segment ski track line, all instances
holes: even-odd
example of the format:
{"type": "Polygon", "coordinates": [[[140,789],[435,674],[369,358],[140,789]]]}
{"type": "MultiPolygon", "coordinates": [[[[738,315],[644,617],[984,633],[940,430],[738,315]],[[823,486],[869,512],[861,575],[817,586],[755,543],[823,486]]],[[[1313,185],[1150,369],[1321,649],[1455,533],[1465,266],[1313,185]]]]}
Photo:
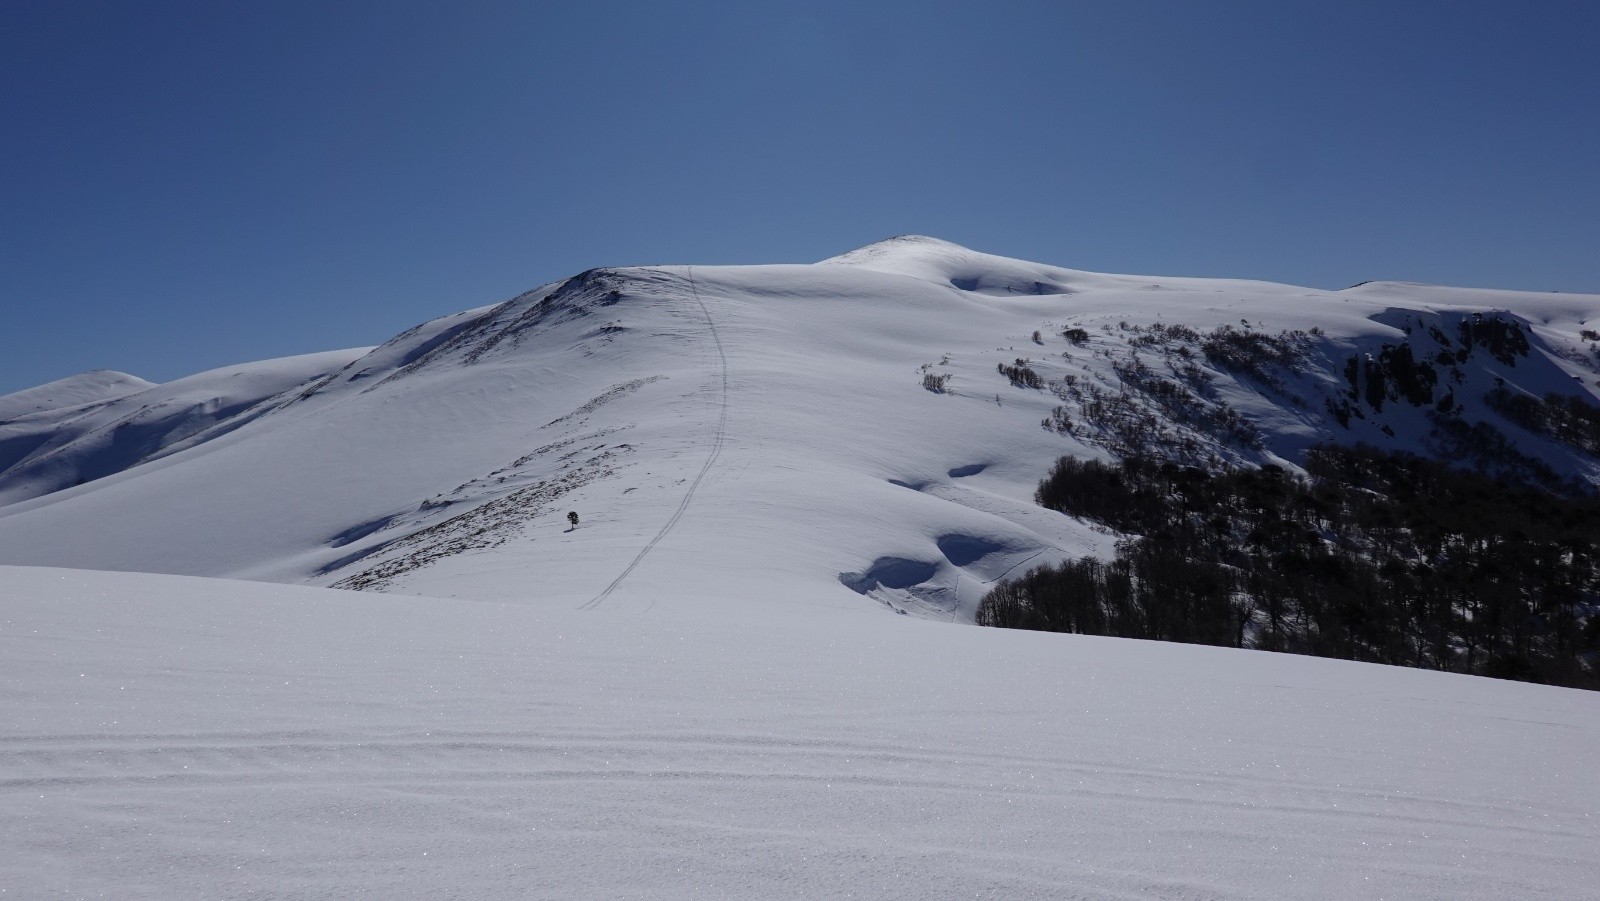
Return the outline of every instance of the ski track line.
{"type": "MultiPolygon", "coordinates": [[[[700,485],[720,455],[725,444],[726,425],[728,414],[728,368],[726,354],[714,321],[698,292],[692,273],[692,266],[685,266],[685,273],[693,299],[703,315],[718,354],[720,370],[719,416],[711,444],[711,450],[700,470],[691,482],[673,515],[620,574],[608,586],[577,609],[586,610],[597,608],[617,589],[664,537],[670,533],[685,514],[700,485]]],[[[653,599],[645,612],[655,605],[653,599]]]]}

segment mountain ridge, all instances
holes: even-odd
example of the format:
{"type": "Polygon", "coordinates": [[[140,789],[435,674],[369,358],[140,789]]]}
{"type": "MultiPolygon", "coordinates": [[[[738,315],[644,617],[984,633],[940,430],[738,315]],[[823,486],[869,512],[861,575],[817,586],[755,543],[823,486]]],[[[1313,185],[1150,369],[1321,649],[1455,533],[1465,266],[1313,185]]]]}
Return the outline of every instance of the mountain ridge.
{"type": "Polygon", "coordinates": [[[1294,469],[1317,442],[1366,443],[1436,455],[1468,452],[1442,429],[1489,424],[1522,468],[1596,484],[1600,469],[1592,455],[1498,413],[1483,399],[1498,389],[1532,404],[1552,395],[1594,403],[1600,344],[1585,337],[1600,319],[1600,297],[1376,283],[1334,292],[1245,280],[1106,275],[994,256],[925,236],[905,236],[807,265],[603,267],[412,328],[374,348],[343,352],[281,376],[238,408],[197,404],[164,434],[178,437],[112,471],[82,447],[58,453],[53,482],[13,463],[0,475],[0,562],[154,571],[580,605],[627,572],[609,601],[646,609],[645,588],[760,596],[773,579],[800,580],[822,604],[860,603],[935,618],[971,621],[985,587],[1022,566],[1107,553],[1116,536],[1032,504],[1033,487],[1060,455],[1110,460],[1139,448],[1198,465],[1270,463],[1294,469]],[[579,509],[583,525],[565,532],[565,510],[579,509]]]}

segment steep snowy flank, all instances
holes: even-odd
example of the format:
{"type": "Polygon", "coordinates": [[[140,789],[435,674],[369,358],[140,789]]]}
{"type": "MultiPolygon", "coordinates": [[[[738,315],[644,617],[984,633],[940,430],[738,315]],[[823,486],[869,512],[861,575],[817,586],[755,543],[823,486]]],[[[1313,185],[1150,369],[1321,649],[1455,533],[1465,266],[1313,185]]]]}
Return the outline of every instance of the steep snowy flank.
{"type": "Polygon", "coordinates": [[[1249,281],[1094,274],[983,254],[927,237],[886,241],[813,265],[597,269],[504,302],[431,321],[294,388],[162,444],[154,463],[69,471],[98,478],[70,490],[56,470],[0,472],[0,538],[0,561],[235,577],[571,606],[652,607],[658,586],[758,602],[783,583],[786,600],[852,604],[966,622],[989,587],[1034,565],[1108,552],[1119,536],[1033,504],[1034,487],[1061,454],[1103,459],[1139,452],[1196,465],[1275,463],[1295,470],[1310,446],[1328,441],[1407,449],[1541,483],[1600,479],[1582,411],[1595,404],[1600,365],[1600,298],[1376,283],[1334,292],[1249,281]]]}

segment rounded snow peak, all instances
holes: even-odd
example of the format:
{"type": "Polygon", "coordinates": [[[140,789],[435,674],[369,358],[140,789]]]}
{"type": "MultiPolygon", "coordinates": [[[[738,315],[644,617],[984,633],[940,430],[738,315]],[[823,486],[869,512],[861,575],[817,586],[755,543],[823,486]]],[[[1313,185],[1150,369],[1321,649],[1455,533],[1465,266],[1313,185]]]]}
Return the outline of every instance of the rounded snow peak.
{"type": "Polygon", "coordinates": [[[965,292],[994,296],[1070,294],[1084,281],[1085,273],[976,251],[955,243],[924,235],[906,235],[888,239],[821,261],[820,265],[844,265],[943,283],[965,292]]]}
{"type": "Polygon", "coordinates": [[[157,384],[126,373],[107,369],[96,369],[20,391],[0,396],[0,420],[7,420],[20,416],[111,400],[151,388],[157,384]]]}
{"type": "Polygon", "coordinates": [[[976,252],[961,245],[938,238],[919,234],[909,234],[887,238],[821,261],[826,264],[864,264],[889,258],[900,258],[905,257],[918,258],[926,255],[951,252],[971,254],[976,252]]]}

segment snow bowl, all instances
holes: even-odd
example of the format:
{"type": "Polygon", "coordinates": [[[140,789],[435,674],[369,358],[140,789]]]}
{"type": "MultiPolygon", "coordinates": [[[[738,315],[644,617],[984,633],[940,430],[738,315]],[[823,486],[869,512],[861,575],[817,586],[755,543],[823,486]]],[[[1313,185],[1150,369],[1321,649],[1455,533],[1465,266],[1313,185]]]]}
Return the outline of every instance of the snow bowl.
{"type": "Polygon", "coordinates": [[[861,594],[866,594],[878,587],[904,589],[929,581],[937,570],[937,564],[898,557],[886,556],[877,558],[865,572],[844,572],[839,575],[840,583],[861,594]]]}

